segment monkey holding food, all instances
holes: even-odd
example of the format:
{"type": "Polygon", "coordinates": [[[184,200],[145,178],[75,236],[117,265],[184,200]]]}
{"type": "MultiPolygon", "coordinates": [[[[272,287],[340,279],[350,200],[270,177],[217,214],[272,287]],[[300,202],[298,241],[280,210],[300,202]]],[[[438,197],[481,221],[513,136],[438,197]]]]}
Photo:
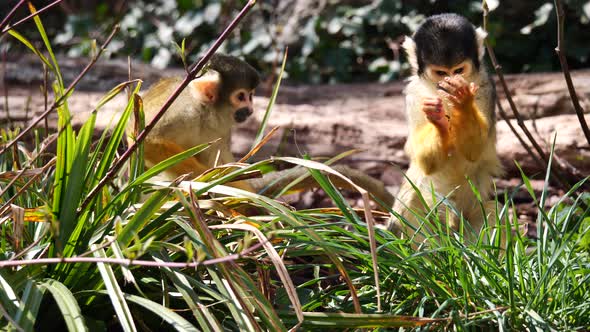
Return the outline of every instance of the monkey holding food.
{"type": "MultiPolygon", "coordinates": [[[[186,159],[165,171],[160,177],[169,180],[190,172],[195,176],[215,166],[230,163],[234,161],[230,148],[231,140],[231,130],[234,124],[243,122],[253,113],[253,94],[260,81],[259,73],[245,61],[232,56],[216,54],[210,58],[207,69],[202,75],[191,81],[169,108],[144,141],[144,155],[146,166],[150,167],[166,159],[195,146],[217,140],[211,147],[191,158],[186,159]]],[[[153,118],[183,79],[179,77],[164,79],[155,84],[143,95],[144,107],[147,123],[153,118]]],[[[265,188],[270,193],[305,174],[307,170],[303,169],[295,172],[277,172],[266,174],[263,178],[238,181],[229,184],[255,193],[265,188]]],[[[343,165],[336,165],[334,169],[371,193],[388,206],[393,205],[394,198],[386,189],[383,183],[359,171],[343,165]]],[[[306,180],[297,185],[294,190],[307,189],[318,185],[312,181],[306,180]]],[[[335,185],[350,189],[349,184],[336,177],[329,176],[335,185]]],[[[128,141],[133,142],[133,118],[127,127],[128,141]]]]}
{"type": "MultiPolygon", "coordinates": [[[[410,225],[392,217],[388,228],[411,237],[420,226],[415,213],[424,216],[433,208],[436,201],[431,194],[432,187],[439,196],[446,196],[477,234],[484,224],[484,218],[481,207],[468,182],[471,181],[484,201],[484,210],[494,225],[495,203],[487,200],[492,193],[493,188],[492,177],[501,174],[501,166],[496,152],[495,107],[495,88],[483,64],[485,32],[481,28],[475,29],[473,25],[463,17],[455,14],[442,14],[429,17],[420,25],[411,38],[407,36],[402,45],[405,51],[413,73],[405,90],[406,100],[406,110],[409,132],[405,150],[410,159],[410,166],[406,174],[407,178],[400,188],[393,210],[399,213],[410,225]],[[411,182],[420,190],[428,206],[424,206],[411,182]]],[[[446,219],[444,204],[440,204],[438,213],[454,231],[459,229],[460,217],[451,213],[446,219]]],[[[423,240],[423,236],[417,235],[416,240],[423,240]]]]}

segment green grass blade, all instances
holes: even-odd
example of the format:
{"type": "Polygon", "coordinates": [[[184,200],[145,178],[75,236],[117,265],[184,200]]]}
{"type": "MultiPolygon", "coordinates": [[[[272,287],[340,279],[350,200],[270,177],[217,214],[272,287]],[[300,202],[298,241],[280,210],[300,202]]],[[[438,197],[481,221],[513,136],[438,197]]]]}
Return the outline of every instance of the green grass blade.
{"type": "MultiPolygon", "coordinates": [[[[54,73],[57,79],[59,87],[63,90],[64,87],[63,78],[62,78],[58,63],[51,46],[49,39],[42,23],[39,15],[35,15],[33,19],[41,37],[53,63],[55,69],[54,73]]],[[[34,6],[29,2],[29,9],[31,14],[35,14],[36,10],[34,6]]]]}
{"type": "Polygon", "coordinates": [[[29,280],[26,286],[21,299],[21,305],[20,305],[15,319],[20,326],[22,328],[26,331],[33,331],[36,319],[44,294],[44,290],[34,283],[33,281],[29,280]]]}
{"type": "MultiPolygon", "coordinates": [[[[148,299],[134,295],[124,294],[124,298],[128,301],[136,304],[148,310],[159,317],[164,321],[171,325],[176,331],[185,332],[194,332],[199,330],[193,326],[190,322],[170,309],[148,299]]],[[[98,293],[107,294],[107,291],[100,291],[98,293]]]]}
{"type": "Polygon", "coordinates": [[[151,167],[133,181],[127,186],[130,187],[135,186],[141,184],[176,164],[201,152],[208,148],[212,143],[203,143],[205,144],[198,145],[165,160],[151,167]]]}
{"type": "MultiPolygon", "coordinates": [[[[373,328],[411,327],[417,327],[444,322],[447,320],[438,319],[404,316],[400,316],[380,314],[357,314],[339,313],[317,312],[305,312],[303,327],[331,329],[350,329],[373,328]]],[[[281,312],[280,315],[287,323],[291,323],[296,318],[294,314],[281,312]]]]}
{"type": "Polygon", "coordinates": [[[34,54],[38,56],[43,63],[48,67],[50,71],[54,71],[54,67],[53,66],[45,56],[26,38],[19,33],[13,30],[9,30],[8,33],[14,37],[22,43],[28,48],[33,51],[34,54]]]}
{"type": "MultiPolygon", "coordinates": [[[[113,270],[112,270],[111,266],[103,263],[97,263],[98,268],[116,314],[123,330],[128,332],[133,331],[137,331],[133,318],[122,291],[119,286],[113,270]]],[[[93,255],[98,258],[105,258],[107,257],[104,249],[98,249],[99,247],[95,245],[92,245],[93,255]]]]}
{"type": "Polygon", "coordinates": [[[70,290],[63,284],[56,280],[47,278],[40,281],[38,285],[45,288],[51,293],[59,308],[69,331],[73,332],[84,331],[88,330],[85,324],[81,310],[76,300],[70,290]]]}
{"type": "MultiPolygon", "coordinates": [[[[133,110],[134,101],[141,87],[141,83],[138,83],[133,92],[132,98],[128,102],[126,107],[118,122],[112,132],[109,140],[105,148],[101,159],[94,176],[94,180],[91,186],[93,187],[105,176],[108,171],[110,166],[113,164],[117,154],[117,150],[123,139],[128,120],[133,110]]],[[[118,90],[117,86],[114,90],[118,90]]]]}
{"type": "MultiPolygon", "coordinates": [[[[183,274],[166,267],[162,267],[162,269],[177,289],[193,313],[193,315],[197,320],[200,325],[200,328],[204,331],[223,331],[222,326],[211,312],[206,305],[203,304],[199,297],[193,289],[188,280],[183,274]]],[[[164,261],[163,257],[154,257],[156,261],[164,261]]]]}
{"type": "Polygon", "coordinates": [[[285,69],[288,52],[285,50],[280,72],[272,92],[267,108],[256,135],[253,143],[252,148],[256,147],[260,143],[264,136],[264,131],[267,125],[269,119],[278,94],[283,75],[285,69]]]}
{"type": "Polygon", "coordinates": [[[67,176],[67,183],[59,213],[60,228],[59,239],[62,244],[67,243],[66,247],[69,246],[75,246],[78,240],[77,238],[70,238],[74,229],[78,226],[77,217],[77,209],[83,196],[85,179],[89,159],[90,150],[96,119],[96,112],[93,112],[91,116],[81,129],[75,143],[74,160],[67,176]]]}
{"type": "Polygon", "coordinates": [[[137,234],[154,218],[156,213],[169,198],[172,189],[168,188],[164,188],[155,192],[146,200],[135,214],[123,228],[117,238],[118,243],[122,245],[123,248],[127,248],[130,244],[136,234],[137,234]]]}
{"type": "Polygon", "coordinates": [[[10,283],[5,278],[1,273],[3,271],[0,271],[0,299],[0,303],[11,317],[14,317],[17,311],[19,301],[10,283]]]}

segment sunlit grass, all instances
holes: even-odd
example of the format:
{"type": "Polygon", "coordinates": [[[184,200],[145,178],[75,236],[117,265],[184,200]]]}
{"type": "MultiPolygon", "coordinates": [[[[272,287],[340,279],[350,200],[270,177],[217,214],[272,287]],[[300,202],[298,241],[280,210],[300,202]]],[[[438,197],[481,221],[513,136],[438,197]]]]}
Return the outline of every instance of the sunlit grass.
{"type": "MultiPolygon", "coordinates": [[[[57,108],[59,119],[57,136],[44,137],[38,130],[31,144],[20,142],[0,155],[0,326],[7,329],[40,330],[143,330],[204,330],[283,331],[302,323],[303,329],[385,328],[527,330],[578,330],[590,327],[589,194],[579,195],[579,182],[552,208],[545,208],[546,188],[538,198],[524,173],[521,182],[538,206],[538,239],[530,239],[521,234],[511,195],[502,199],[505,209],[488,220],[489,227],[472,237],[480,241],[464,242],[461,235],[442,227],[437,212],[420,219],[431,231],[423,233],[427,245],[419,245],[370,224],[372,212],[353,208],[320,170],[329,171],[326,166],[310,160],[283,158],[258,162],[243,168],[219,168],[193,181],[155,182],[151,178],[168,167],[208,148],[208,144],[200,145],[144,171],[141,147],[99,194],[87,202],[89,192],[108,175],[110,168],[117,160],[127,121],[132,112],[141,118],[140,83],[134,80],[115,87],[96,105],[92,117],[77,131],[71,126],[66,90],[60,78],[58,65],[46,37],[43,53],[21,36],[14,35],[37,54],[48,53],[42,60],[55,74],[54,96],[64,98],[57,108]],[[305,167],[333,202],[334,208],[299,210],[274,199],[224,185],[249,171],[262,170],[277,160],[305,167]],[[127,87],[133,90],[120,118],[95,141],[95,122],[102,106],[127,87]],[[43,151],[51,140],[57,141],[56,155],[47,156],[43,151]],[[55,259],[41,266],[30,261],[55,259]]],[[[18,130],[2,130],[2,143],[11,142],[18,134],[18,130]]],[[[40,35],[45,36],[40,19],[36,19],[40,35]]],[[[256,142],[263,142],[261,127],[256,142]]],[[[271,101],[278,92],[278,81],[271,101]]]]}

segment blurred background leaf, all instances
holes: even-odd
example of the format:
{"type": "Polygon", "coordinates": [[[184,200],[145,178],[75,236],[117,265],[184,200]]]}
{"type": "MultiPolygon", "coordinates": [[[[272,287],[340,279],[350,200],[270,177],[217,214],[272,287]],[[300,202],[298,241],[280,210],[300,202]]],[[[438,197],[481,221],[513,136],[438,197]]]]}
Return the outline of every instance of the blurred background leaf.
{"type": "MultiPolygon", "coordinates": [[[[247,19],[224,45],[221,51],[241,56],[264,72],[278,74],[283,50],[289,46],[289,58],[284,76],[293,82],[316,83],[367,81],[386,81],[405,76],[409,68],[399,47],[404,35],[411,33],[425,16],[445,12],[455,12],[465,16],[477,25],[482,23],[481,1],[465,0],[451,1],[353,0],[330,1],[310,0],[285,1],[260,0],[247,19]]],[[[160,68],[183,65],[175,46],[185,38],[188,60],[193,61],[207,49],[209,44],[246,1],[196,0],[160,0],[154,1],[136,0],[126,1],[66,0],[61,3],[59,9],[45,13],[47,32],[60,52],[72,56],[84,56],[89,54],[93,40],[117,22],[121,22],[121,31],[110,46],[111,56],[123,57],[130,55],[160,68]]],[[[506,72],[559,71],[559,63],[550,44],[555,43],[556,35],[553,1],[536,2],[524,1],[503,5],[496,1],[487,1],[491,11],[489,22],[490,40],[506,72]]],[[[568,42],[568,61],[572,69],[588,67],[590,63],[590,46],[585,35],[590,28],[590,0],[565,0],[566,22],[565,38],[568,42]]],[[[7,12],[17,1],[9,0],[0,4],[0,12],[7,12]]],[[[27,31],[36,31],[34,26],[26,25],[21,30],[28,37],[27,31]]],[[[8,39],[10,50],[21,46],[8,39]]],[[[32,1],[40,6],[43,1],[32,1]]]]}

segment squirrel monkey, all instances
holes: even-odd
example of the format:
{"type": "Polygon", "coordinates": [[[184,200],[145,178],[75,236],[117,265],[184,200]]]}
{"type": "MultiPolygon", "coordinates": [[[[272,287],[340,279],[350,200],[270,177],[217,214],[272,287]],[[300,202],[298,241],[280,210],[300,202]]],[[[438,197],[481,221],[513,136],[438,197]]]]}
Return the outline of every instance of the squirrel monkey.
{"type": "MultiPolygon", "coordinates": [[[[219,164],[226,164],[234,161],[230,148],[231,140],[231,129],[234,124],[244,122],[253,112],[253,94],[260,81],[259,73],[245,61],[232,56],[216,54],[210,59],[208,70],[201,76],[193,80],[172,104],[144,141],[144,158],[147,167],[151,167],[164,160],[197,145],[217,140],[210,148],[168,169],[159,177],[168,180],[172,180],[183,174],[191,173],[195,176],[219,164]]],[[[257,192],[263,189],[273,192],[308,172],[304,168],[296,172],[277,172],[266,174],[260,179],[253,179],[231,182],[232,186],[253,192],[257,192]]],[[[182,80],[178,77],[164,79],[155,84],[143,95],[146,123],[152,119],[182,80]]],[[[332,167],[364,188],[390,207],[394,199],[381,182],[357,170],[341,165],[332,167]]],[[[318,185],[308,180],[295,185],[294,190],[308,189],[318,185]]],[[[132,141],[134,119],[130,119],[127,130],[128,140],[132,141]]],[[[335,185],[348,188],[348,184],[336,177],[330,176],[335,185]]]]}
{"type": "MultiPolygon", "coordinates": [[[[405,176],[420,190],[428,206],[424,206],[415,190],[407,180],[402,185],[393,208],[416,230],[420,225],[414,213],[425,215],[434,207],[435,200],[430,193],[432,189],[441,196],[446,196],[476,233],[482,229],[484,218],[481,207],[468,182],[468,178],[478,190],[483,200],[487,200],[493,190],[492,177],[501,173],[501,166],[496,152],[495,109],[495,87],[482,63],[485,50],[483,42],[487,34],[480,28],[476,29],[465,17],[454,14],[442,14],[429,17],[420,25],[411,38],[407,36],[402,45],[405,50],[413,73],[404,92],[406,96],[406,112],[409,128],[409,134],[405,149],[410,159],[410,166],[405,176]]],[[[444,205],[440,205],[438,213],[453,230],[459,230],[460,217],[450,213],[446,219],[444,205]]],[[[392,216],[389,229],[412,236],[414,231],[392,216]]],[[[494,217],[495,205],[493,201],[484,201],[485,213],[494,217]]],[[[422,235],[415,238],[421,241],[422,235]]]]}
{"type": "MultiPolygon", "coordinates": [[[[260,81],[259,74],[252,66],[233,56],[215,54],[210,59],[208,69],[203,75],[191,81],[169,108],[144,141],[144,157],[146,166],[150,167],[166,159],[197,145],[217,140],[210,148],[173,166],[160,177],[171,180],[183,174],[192,173],[197,175],[219,164],[235,162],[230,149],[232,124],[244,122],[253,112],[253,94],[260,81]]],[[[182,80],[179,76],[160,80],[143,95],[146,122],[150,122],[182,80]]],[[[236,187],[252,191],[247,184],[240,181],[232,183],[236,187]]],[[[132,132],[133,118],[128,125],[128,134],[132,132]]],[[[132,140],[130,134],[127,139],[132,140]]]]}

